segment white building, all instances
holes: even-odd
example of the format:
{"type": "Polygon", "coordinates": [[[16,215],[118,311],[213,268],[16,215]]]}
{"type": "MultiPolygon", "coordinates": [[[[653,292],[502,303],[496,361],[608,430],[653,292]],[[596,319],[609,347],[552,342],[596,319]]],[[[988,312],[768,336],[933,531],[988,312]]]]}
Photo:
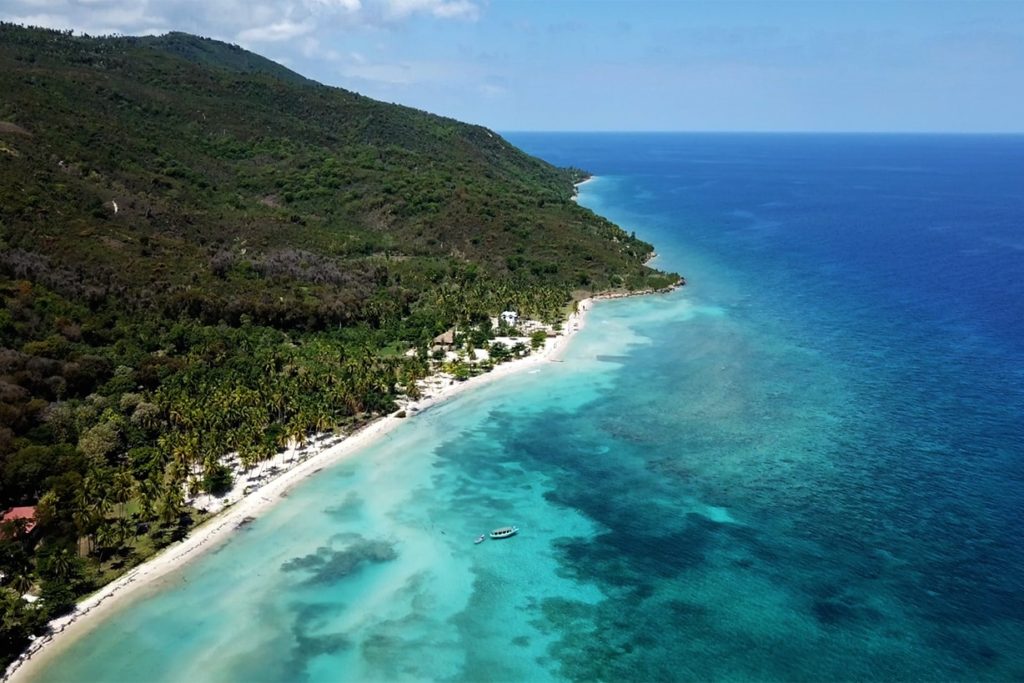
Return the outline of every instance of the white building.
{"type": "Polygon", "coordinates": [[[501,314],[501,320],[509,326],[515,326],[518,321],[518,316],[517,312],[513,311],[503,311],[501,314]]]}

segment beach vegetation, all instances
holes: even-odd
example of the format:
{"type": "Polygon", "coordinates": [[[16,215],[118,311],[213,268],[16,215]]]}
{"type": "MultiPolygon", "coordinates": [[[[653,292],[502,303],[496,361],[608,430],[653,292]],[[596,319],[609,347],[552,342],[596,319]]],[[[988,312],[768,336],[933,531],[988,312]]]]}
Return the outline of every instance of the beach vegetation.
{"type": "Polygon", "coordinates": [[[494,363],[501,363],[511,359],[512,355],[508,346],[501,342],[494,342],[489,348],[490,357],[494,363]]]}

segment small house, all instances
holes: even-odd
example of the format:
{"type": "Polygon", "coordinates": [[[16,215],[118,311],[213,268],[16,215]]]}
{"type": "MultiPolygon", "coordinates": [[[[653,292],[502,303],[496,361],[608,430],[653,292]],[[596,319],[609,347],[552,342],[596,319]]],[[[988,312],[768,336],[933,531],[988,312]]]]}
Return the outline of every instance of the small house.
{"type": "Polygon", "coordinates": [[[513,327],[517,324],[518,320],[518,313],[514,311],[503,311],[501,314],[501,321],[507,325],[513,327]]]}
{"type": "Polygon", "coordinates": [[[453,327],[445,332],[435,337],[433,343],[435,348],[439,347],[444,348],[450,347],[454,345],[455,335],[455,331],[453,327]]]}

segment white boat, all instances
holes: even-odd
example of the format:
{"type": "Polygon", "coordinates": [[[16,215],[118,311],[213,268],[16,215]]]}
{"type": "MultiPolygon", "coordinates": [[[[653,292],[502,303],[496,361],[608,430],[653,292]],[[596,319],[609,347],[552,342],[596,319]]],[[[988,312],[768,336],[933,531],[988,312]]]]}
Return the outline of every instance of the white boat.
{"type": "Polygon", "coordinates": [[[491,539],[502,539],[510,537],[518,533],[519,528],[515,526],[505,526],[491,531],[489,535],[491,539]]]}
{"type": "Polygon", "coordinates": [[[476,538],[474,542],[475,544],[479,544],[483,542],[485,539],[485,535],[482,534],[476,538]]]}

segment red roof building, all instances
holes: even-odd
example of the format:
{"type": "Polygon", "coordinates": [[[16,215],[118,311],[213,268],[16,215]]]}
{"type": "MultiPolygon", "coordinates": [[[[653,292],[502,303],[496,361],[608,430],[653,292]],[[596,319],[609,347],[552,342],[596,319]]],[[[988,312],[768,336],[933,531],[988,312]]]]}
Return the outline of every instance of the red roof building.
{"type": "Polygon", "coordinates": [[[36,508],[32,506],[13,507],[5,512],[0,523],[16,522],[18,520],[26,520],[27,522],[24,528],[26,533],[31,531],[35,525],[35,514],[36,508]]]}

